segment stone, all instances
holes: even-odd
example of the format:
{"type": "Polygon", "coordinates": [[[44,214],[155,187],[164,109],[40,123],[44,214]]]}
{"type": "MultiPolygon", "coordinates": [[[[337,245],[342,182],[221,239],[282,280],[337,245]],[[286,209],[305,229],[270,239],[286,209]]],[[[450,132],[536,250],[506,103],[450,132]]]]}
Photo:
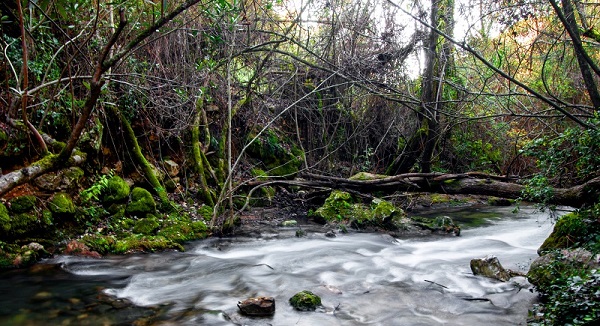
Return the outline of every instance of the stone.
{"type": "Polygon", "coordinates": [[[177,176],[179,173],[179,164],[171,160],[166,160],[164,161],[163,162],[163,166],[168,176],[173,177],[177,176]]]}
{"type": "Polygon", "coordinates": [[[470,266],[472,271],[474,275],[479,275],[498,280],[504,282],[508,281],[511,277],[511,273],[507,270],[503,268],[499,261],[497,257],[493,256],[485,256],[487,257],[476,259],[472,259],[470,262],[470,266]]]}
{"type": "Polygon", "coordinates": [[[102,194],[102,201],[107,204],[118,202],[125,200],[130,194],[130,187],[128,183],[124,179],[116,175],[109,178],[105,189],[102,194]]]}
{"type": "Polygon", "coordinates": [[[34,184],[41,189],[50,191],[63,190],[75,189],[79,184],[84,175],[84,171],[78,167],[72,167],[67,169],[54,172],[50,172],[39,177],[34,180],[34,184]]]}
{"type": "Polygon", "coordinates": [[[321,298],[310,291],[305,290],[295,294],[292,298],[289,299],[290,304],[297,310],[304,311],[314,311],[317,307],[321,305],[321,298]]]}
{"type": "Polygon", "coordinates": [[[527,274],[527,278],[529,282],[539,288],[545,288],[551,285],[557,274],[566,277],[565,274],[574,272],[579,273],[588,270],[600,270],[600,255],[595,255],[591,252],[581,247],[576,249],[565,249],[551,252],[537,258],[533,261],[527,274]]]}
{"type": "Polygon", "coordinates": [[[283,221],[282,224],[283,227],[290,227],[297,226],[297,221],[295,220],[285,220],[287,221],[283,221]]]}
{"type": "Polygon", "coordinates": [[[33,209],[36,203],[36,197],[32,195],[25,195],[23,196],[15,197],[9,201],[9,208],[11,212],[16,214],[29,212],[33,209]]]}
{"type": "Polygon", "coordinates": [[[148,214],[148,217],[141,219],[136,221],[133,227],[133,232],[136,233],[141,234],[148,235],[152,234],[156,232],[160,226],[158,222],[158,218],[152,214],[148,214]]]}
{"type": "Polygon", "coordinates": [[[8,213],[8,209],[6,207],[3,203],[0,203],[0,230],[6,232],[10,230],[11,226],[10,222],[12,222],[8,213]]]}
{"type": "Polygon", "coordinates": [[[76,210],[72,198],[66,193],[56,193],[48,203],[48,207],[50,211],[58,216],[65,216],[74,215],[76,210]]]}
{"type": "Polygon", "coordinates": [[[261,297],[254,297],[241,301],[239,301],[237,306],[242,314],[250,316],[269,316],[274,314],[275,310],[275,299],[272,297],[259,296],[261,297]]]}
{"type": "Polygon", "coordinates": [[[89,247],[85,244],[76,240],[72,240],[74,241],[69,242],[66,247],[63,253],[63,254],[67,255],[80,256],[95,258],[101,258],[101,256],[98,252],[94,251],[91,251],[89,247]]]}
{"type": "Polygon", "coordinates": [[[144,215],[148,213],[154,213],[156,210],[156,204],[150,192],[143,188],[137,187],[132,190],[131,195],[131,202],[127,205],[126,212],[133,215],[139,214],[144,215]]]}
{"type": "Polygon", "coordinates": [[[332,230],[329,231],[325,233],[325,236],[328,237],[332,238],[336,237],[336,235],[334,231],[332,230]]]}

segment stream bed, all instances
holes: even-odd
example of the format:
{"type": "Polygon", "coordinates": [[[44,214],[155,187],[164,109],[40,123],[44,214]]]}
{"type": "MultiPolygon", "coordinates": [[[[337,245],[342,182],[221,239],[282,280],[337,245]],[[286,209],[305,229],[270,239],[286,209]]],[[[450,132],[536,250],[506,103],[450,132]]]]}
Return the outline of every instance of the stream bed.
{"type": "Polygon", "coordinates": [[[28,270],[9,271],[0,273],[0,325],[320,325],[526,325],[528,308],[538,299],[524,277],[516,277],[504,283],[472,275],[469,265],[470,259],[496,255],[505,268],[526,272],[532,260],[537,257],[536,250],[552,230],[553,224],[549,214],[525,206],[514,214],[511,207],[486,207],[443,211],[434,214],[450,216],[458,220],[475,212],[490,214],[480,226],[463,228],[460,236],[397,239],[385,234],[353,232],[326,238],[325,232],[308,232],[306,237],[298,238],[294,236],[297,227],[286,228],[254,238],[241,237],[208,239],[187,244],[185,252],[169,252],[106,257],[101,259],[66,256],[58,256],[44,261],[28,270]],[[276,312],[272,317],[246,317],[239,314],[236,302],[254,296],[271,296],[275,298],[276,312]],[[287,303],[290,297],[301,290],[310,290],[322,298],[323,307],[315,312],[297,312],[287,303]]]}

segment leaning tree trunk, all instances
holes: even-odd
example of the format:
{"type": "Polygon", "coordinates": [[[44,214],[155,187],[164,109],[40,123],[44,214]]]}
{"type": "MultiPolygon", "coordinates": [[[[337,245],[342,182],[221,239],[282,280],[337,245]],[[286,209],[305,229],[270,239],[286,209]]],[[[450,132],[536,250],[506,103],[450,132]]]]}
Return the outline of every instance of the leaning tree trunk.
{"type": "Polygon", "coordinates": [[[144,176],[153,188],[155,192],[159,197],[163,205],[167,205],[169,201],[167,193],[164,187],[157,178],[154,168],[147,160],[143,154],[131,125],[123,116],[118,108],[111,106],[112,114],[118,118],[123,127],[125,139],[126,143],[130,149],[134,163],[141,168],[144,176]]]}

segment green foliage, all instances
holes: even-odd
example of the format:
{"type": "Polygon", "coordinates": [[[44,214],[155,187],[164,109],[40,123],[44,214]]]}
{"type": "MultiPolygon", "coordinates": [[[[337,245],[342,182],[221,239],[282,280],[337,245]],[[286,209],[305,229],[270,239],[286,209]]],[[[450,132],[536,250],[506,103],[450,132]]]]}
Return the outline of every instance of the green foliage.
{"type": "MultiPolygon", "coordinates": [[[[591,128],[571,127],[567,128],[562,132],[556,136],[548,136],[539,138],[527,144],[522,151],[524,155],[536,158],[540,174],[547,178],[547,182],[562,184],[579,183],[598,175],[598,171],[600,171],[600,155],[597,154],[600,149],[600,119],[597,113],[593,119],[589,119],[586,123],[598,127],[595,129],[591,128]]],[[[539,182],[534,182],[534,186],[539,182]]]]}
{"type": "Polygon", "coordinates": [[[102,193],[108,189],[109,184],[109,180],[112,176],[112,170],[109,174],[100,176],[99,179],[88,188],[84,190],[80,193],[80,197],[83,204],[87,203],[91,201],[99,201],[99,197],[102,193]]]}

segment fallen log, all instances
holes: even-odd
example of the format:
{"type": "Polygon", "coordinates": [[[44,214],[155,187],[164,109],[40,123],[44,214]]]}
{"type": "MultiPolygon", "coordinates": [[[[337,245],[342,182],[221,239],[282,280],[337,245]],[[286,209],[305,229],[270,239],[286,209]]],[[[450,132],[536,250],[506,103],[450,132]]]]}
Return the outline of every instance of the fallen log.
{"type": "MultiPolygon", "coordinates": [[[[425,192],[449,194],[482,195],[513,199],[522,198],[525,186],[516,182],[508,182],[514,178],[493,176],[478,173],[450,174],[436,173],[411,173],[365,180],[359,180],[305,173],[294,180],[282,180],[256,181],[248,182],[247,185],[259,188],[264,185],[284,185],[312,188],[325,188],[364,193],[381,192],[385,193],[402,192],[425,192]]],[[[596,202],[600,193],[600,176],[580,185],[569,188],[553,188],[548,203],[552,204],[579,207],[596,202]]]]}

